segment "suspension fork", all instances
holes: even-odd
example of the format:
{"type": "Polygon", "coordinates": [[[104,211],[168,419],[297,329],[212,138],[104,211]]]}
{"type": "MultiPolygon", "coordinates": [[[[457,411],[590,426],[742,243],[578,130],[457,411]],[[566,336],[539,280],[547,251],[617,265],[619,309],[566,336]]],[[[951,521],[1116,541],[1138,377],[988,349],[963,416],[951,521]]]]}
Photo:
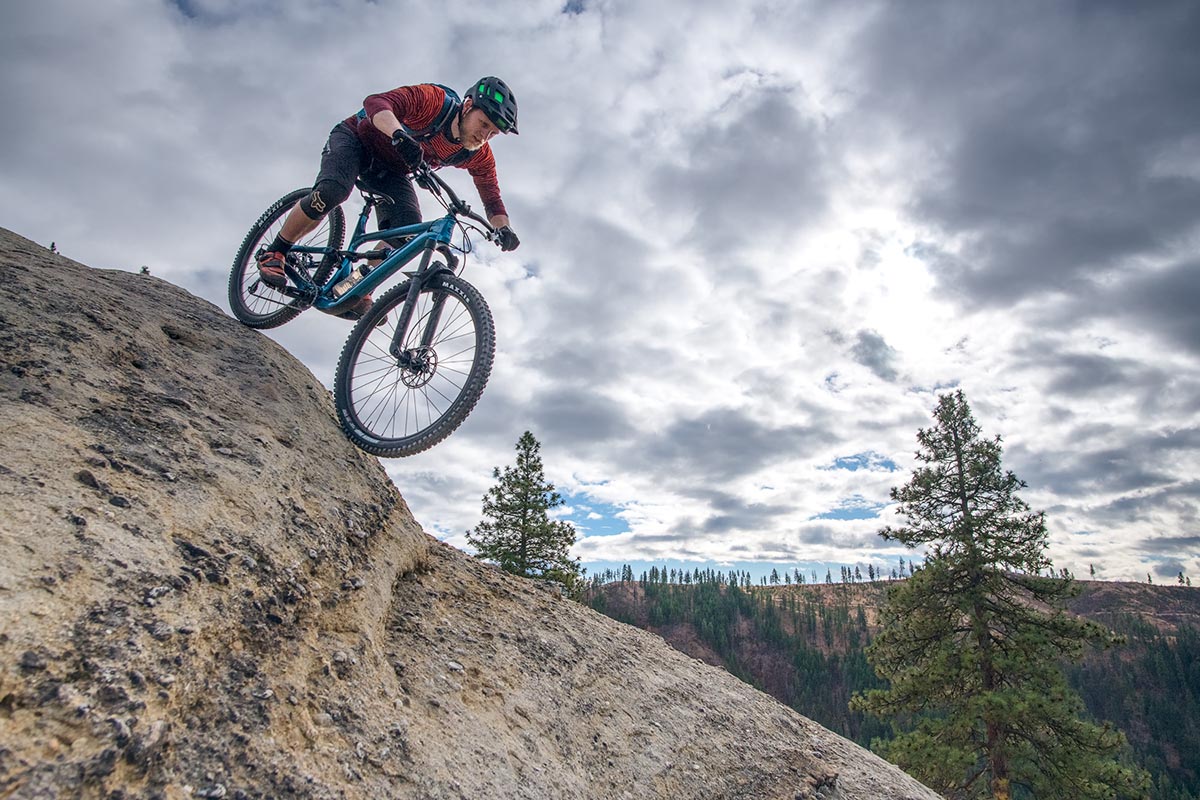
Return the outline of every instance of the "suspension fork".
{"type": "MultiPolygon", "coordinates": [[[[425,251],[418,269],[411,280],[405,302],[401,310],[389,350],[390,354],[397,359],[401,367],[413,367],[413,351],[404,349],[404,344],[420,293],[434,276],[447,269],[439,264],[439,268],[430,270],[430,262],[434,253],[434,246],[432,243],[425,251]]],[[[431,347],[445,300],[445,292],[436,292],[420,341],[420,350],[431,347]]]]}

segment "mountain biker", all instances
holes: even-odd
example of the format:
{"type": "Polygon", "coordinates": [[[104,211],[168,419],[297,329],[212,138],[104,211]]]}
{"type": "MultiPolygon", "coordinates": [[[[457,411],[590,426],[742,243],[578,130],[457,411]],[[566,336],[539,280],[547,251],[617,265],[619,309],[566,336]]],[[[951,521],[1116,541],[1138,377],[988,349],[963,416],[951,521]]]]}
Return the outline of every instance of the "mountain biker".
{"type": "MultiPolygon", "coordinates": [[[[456,166],[470,172],[502,251],[513,251],[520,243],[512,229],[500,194],[494,158],[488,140],[498,132],[517,134],[517,105],[509,87],[497,77],[483,77],[474,84],[460,103],[453,92],[435,83],[404,86],[365,98],[362,110],[333,127],[322,153],[320,168],[312,190],[291,210],[274,242],[258,260],[260,280],[275,289],[286,287],[285,258],[293,244],[315,229],[328,212],[348,199],[357,178],[375,192],[389,196],[393,202],[379,205],[379,230],[419,223],[422,215],[410,174],[423,160],[429,167],[456,166]]],[[[357,320],[370,309],[372,301],[368,294],[339,316],[357,320]]]]}

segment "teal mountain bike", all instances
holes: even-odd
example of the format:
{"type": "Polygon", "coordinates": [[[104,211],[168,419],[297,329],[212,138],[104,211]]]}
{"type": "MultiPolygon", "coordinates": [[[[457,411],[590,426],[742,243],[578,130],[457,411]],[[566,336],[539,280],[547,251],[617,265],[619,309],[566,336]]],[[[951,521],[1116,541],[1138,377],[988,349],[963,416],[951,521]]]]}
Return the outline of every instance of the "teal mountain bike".
{"type": "Polygon", "coordinates": [[[257,260],[276,236],[291,208],[311,190],[301,188],[282,197],[265,211],[246,236],[233,263],[227,292],[234,317],[251,328],[266,329],[283,325],[311,306],[334,314],[351,307],[417,258],[420,264],[403,274],[406,279],[386,291],[354,326],[343,348],[335,374],[334,399],[340,425],[349,439],[360,448],[379,457],[402,457],[422,452],[447,438],[473,410],[489,379],[495,351],[495,331],[490,309],[479,291],[456,273],[457,264],[471,249],[470,231],[495,241],[495,231],[484,218],[473,212],[435,172],[424,165],[413,173],[417,183],[430,191],[448,213],[439,219],[368,234],[365,230],[373,208],[389,199],[357,183],[365,203],[347,249],[342,248],[346,220],[340,206],[331,210],[318,228],[293,247],[284,266],[290,283],[280,290],[259,280],[257,260]],[[395,249],[359,251],[364,243],[406,239],[395,249]],[[461,246],[451,241],[456,227],[462,231],[461,246]]]}

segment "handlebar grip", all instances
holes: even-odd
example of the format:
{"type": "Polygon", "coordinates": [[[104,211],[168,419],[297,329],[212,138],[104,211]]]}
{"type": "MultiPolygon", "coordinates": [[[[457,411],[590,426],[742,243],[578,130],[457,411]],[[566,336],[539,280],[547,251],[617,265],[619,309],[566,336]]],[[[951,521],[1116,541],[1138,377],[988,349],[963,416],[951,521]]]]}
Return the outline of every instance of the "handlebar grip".
{"type": "Polygon", "coordinates": [[[415,144],[417,144],[416,140],[408,134],[408,132],[402,127],[397,129],[392,135],[391,139],[394,147],[399,141],[406,141],[415,144]]]}
{"type": "Polygon", "coordinates": [[[424,155],[419,143],[401,128],[395,131],[391,138],[391,144],[406,164],[415,169],[424,164],[424,155]]]}

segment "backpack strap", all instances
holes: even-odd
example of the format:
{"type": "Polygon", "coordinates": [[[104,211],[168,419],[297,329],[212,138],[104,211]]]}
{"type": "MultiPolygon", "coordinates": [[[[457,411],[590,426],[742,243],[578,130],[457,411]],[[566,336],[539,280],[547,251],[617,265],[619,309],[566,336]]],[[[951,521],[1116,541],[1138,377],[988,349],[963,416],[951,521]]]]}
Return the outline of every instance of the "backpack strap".
{"type": "Polygon", "coordinates": [[[452,116],[457,113],[461,105],[461,100],[456,92],[451,88],[441,84],[431,84],[443,90],[445,94],[441,110],[430,125],[418,131],[409,131],[411,135],[419,141],[427,141],[447,126],[452,116]]]}
{"type": "MultiPolygon", "coordinates": [[[[410,137],[418,141],[427,141],[440,132],[457,110],[460,104],[455,101],[448,92],[442,106],[442,108],[433,121],[426,127],[415,129],[402,123],[401,126],[410,137]]],[[[360,121],[368,119],[365,109],[360,109],[355,116],[360,121]]]]}
{"type": "MultiPolygon", "coordinates": [[[[435,83],[431,85],[441,88],[445,94],[442,107],[431,123],[423,128],[414,129],[402,124],[404,131],[417,142],[427,142],[440,132],[446,129],[451,119],[458,111],[461,106],[461,100],[456,91],[447,86],[435,83]]],[[[447,166],[454,166],[465,161],[471,157],[472,153],[464,148],[441,162],[447,166]]],[[[360,109],[356,115],[359,120],[365,120],[367,116],[365,109],[360,109]]]]}
{"type": "Polygon", "coordinates": [[[465,148],[461,148],[456,152],[447,158],[441,160],[442,165],[447,166],[456,166],[468,160],[473,156],[475,151],[469,151],[465,148]]]}

